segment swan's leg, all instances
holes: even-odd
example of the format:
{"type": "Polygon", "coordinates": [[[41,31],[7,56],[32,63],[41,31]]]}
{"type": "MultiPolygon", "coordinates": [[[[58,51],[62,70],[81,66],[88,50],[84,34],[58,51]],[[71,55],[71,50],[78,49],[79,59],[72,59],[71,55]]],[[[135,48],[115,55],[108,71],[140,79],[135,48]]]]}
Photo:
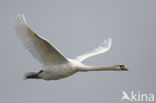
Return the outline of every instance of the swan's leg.
{"type": "Polygon", "coordinates": [[[43,72],[43,70],[41,70],[37,73],[35,72],[31,72],[27,73],[26,72],[25,79],[39,79],[39,74],[43,72]]]}

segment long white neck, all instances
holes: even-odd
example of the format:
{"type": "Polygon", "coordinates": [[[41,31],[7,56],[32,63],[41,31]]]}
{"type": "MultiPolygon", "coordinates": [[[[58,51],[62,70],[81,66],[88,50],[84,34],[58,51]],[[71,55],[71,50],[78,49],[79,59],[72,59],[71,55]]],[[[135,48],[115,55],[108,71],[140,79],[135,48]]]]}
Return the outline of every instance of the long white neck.
{"type": "Polygon", "coordinates": [[[90,71],[121,71],[121,68],[114,66],[102,66],[104,67],[98,66],[83,66],[79,68],[78,71],[83,71],[81,72],[90,71]]]}

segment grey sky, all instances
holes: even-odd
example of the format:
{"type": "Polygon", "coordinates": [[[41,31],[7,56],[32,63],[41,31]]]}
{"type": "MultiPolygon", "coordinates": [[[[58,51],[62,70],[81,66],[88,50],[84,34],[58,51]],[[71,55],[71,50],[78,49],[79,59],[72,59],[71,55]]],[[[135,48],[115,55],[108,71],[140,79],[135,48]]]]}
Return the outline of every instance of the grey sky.
{"type": "Polygon", "coordinates": [[[143,93],[152,93],[156,94],[156,85],[155,81],[156,75],[155,76],[156,70],[155,66],[156,58],[156,15],[156,0],[24,0],[0,0],[0,14],[1,12],[0,21],[0,64],[1,65],[0,72],[0,103],[74,103],[121,103],[120,99],[122,95],[122,91],[124,90],[128,92],[133,91],[139,91],[143,93]],[[87,59],[83,63],[90,65],[112,65],[121,63],[126,65],[126,67],[131,71],[125,72],[92,72],[78,73],[65,79],[54,81],[32,80],[23,80],[23,74],[32,71],[38,71],[42,69],[40,64],[36,61],[24,47],[16,35],[14,31],[11,19],[19,13],[24,13],[30,27],[40,35],[47,39],[67,57],[73,58],[96,47],[105,39],[112,38],[113,42],[112,47],[109,52],[87,59]]]}

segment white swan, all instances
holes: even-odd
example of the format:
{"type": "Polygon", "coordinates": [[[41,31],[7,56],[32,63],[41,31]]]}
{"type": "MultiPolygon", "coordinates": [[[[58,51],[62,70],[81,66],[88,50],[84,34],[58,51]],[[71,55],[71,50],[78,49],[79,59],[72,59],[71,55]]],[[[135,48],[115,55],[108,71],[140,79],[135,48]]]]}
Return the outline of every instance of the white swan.
{"type": "Polygon", "coordinates": [[[46,40],[37,35],[27,24],[25,19],[24,15],[18,15],[13,19],[13,23],[15,28],[15,30],[18,36],[24,45],[39,62],[43,64],[43,67],[44,69],[38,72],[30,72],[25,74],[25,79],[37,79],[52,80],[56,80],[67,77],[77,72],[83,71],[82,72],[88,71],[92,71],[109,70],[118,71],[127,70],[124,65],[117,65],[101,67],[97,66],[88,66],[81,63],[84,60],[89,57],[103,53],[109,50],[111,46],[112,40],[111,38],[104,42],[105,45],[102,45],[90,52],[83,55],[79,56],[75,59],[69,59],[65,57],[55,48],[46,40]]]}

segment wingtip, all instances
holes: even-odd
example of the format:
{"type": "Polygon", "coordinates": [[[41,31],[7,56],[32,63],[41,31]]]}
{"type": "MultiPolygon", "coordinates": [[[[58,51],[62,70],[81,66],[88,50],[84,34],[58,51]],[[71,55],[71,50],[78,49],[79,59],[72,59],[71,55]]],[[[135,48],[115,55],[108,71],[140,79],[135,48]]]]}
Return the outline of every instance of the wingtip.
{"type": "Polygon", "coordinates": [[[112,38],[108,38],[107,44],[108,48],[108,51],[111,47],[112,43],[112,38]]]}
{"type": "Polygon", "coordinates": [[[12,17],[13,24],[27,24],[26,21],[25,17],[23,13],[18,13],[13,19],[12,17]]]}
{"type": "Polygon", "coordinates": [[[108,40],[108,42],[112,42],[112,38],[109,37],[108,40]]]}

